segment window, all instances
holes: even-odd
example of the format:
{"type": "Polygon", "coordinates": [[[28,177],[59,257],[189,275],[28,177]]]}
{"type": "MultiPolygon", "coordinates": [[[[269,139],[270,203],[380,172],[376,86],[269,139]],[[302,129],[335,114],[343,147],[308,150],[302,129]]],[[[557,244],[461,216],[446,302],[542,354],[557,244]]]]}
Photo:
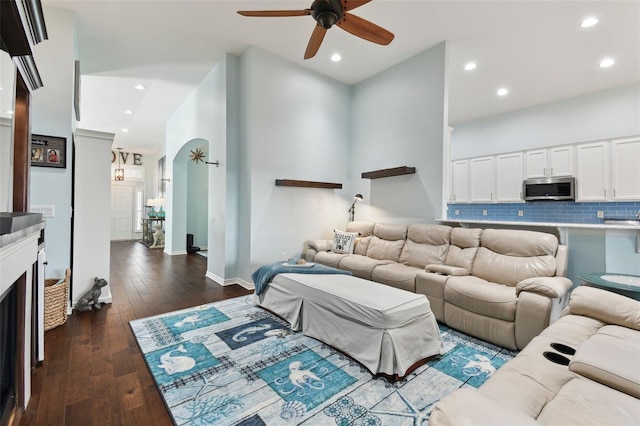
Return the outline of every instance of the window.
{"type": "Polygon", "coordinates": [[[144,189],[138,187],[135,191],[134,218],[135,216],[134,228],[134,232],[142,232],[142,220],[144,212],[144,189]]]}

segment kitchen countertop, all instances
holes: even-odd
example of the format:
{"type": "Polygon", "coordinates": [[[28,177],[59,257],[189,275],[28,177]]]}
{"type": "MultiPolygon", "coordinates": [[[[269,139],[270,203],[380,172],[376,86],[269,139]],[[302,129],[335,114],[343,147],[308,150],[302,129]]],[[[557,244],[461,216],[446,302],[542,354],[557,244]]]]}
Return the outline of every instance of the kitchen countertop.
{"type": "Polygon", "coordinates": [[[515,226],[538,227],[572,228],[594,229],[611,230],[625,230],[640,231],[640,226],[615,224],[594,224],[572,223],[544,222],[505,221],[480,220],[468,219],[444,219],[435,219],[436,222],[447,223],[462,223],[484,225],[506,225],[515,226]]]}

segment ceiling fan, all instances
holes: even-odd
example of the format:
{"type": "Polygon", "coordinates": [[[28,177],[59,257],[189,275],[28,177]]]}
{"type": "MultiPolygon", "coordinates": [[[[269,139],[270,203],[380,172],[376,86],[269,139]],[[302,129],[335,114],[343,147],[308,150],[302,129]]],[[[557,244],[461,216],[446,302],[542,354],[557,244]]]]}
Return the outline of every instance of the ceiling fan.
{"type": "Polygon", "coordinates": [[[369,21],[347,12],[368,3],[372,0],[314,0],[310,9],[298,10],[245,11],[237,11],[240,15],[252,17],[283,17],[311,15],[317,23],[309,41],[305,54],[304,59],[308,59],[314,57],[320,46],[328,29],[335,25],[352,34],[369,41],[386,46],[393,40],[394,35],[385,29],[369,21]]]}

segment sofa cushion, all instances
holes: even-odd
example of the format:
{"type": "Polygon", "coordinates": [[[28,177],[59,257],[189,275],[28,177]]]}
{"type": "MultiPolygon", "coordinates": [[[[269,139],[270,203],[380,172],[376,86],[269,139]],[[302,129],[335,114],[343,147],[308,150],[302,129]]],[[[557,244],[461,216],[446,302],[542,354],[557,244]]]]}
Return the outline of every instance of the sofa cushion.
{"type": "Polygon", "coordinates": [[[417,273],[422,272],[422,269],[402,264],[392,264],[376,266],[373,271],[372,276],[373,281],[374,281],[412,292],[416,292],[416,277],[417,273]]]}
{"type": "MultiPolygon", "coordinates": [[[[615,390],[588,379],[577,377],[565,384],[555,396],[544,407],[537,417],[539,424],[555,425],[637,425],[640,417],[640,404],[638,399],[615,390]]],[[[517,393],[521,393],[519,389],[517,393]]]]}
{"type": "Polygon", "coordinates": [[[409,239],[407,239],[404,245],[399,259],[400,263],[410,266],[422,269],[428,264],[440,264],[444,263],[448,246],[448,244],[444,245],[433,245],[417,243],[409,239]]]}
{"type": "Polygon", "coordinates": [[[640,302],[618,294],[601,289],[585,286],[580,286],[573,290],[569,300],[570,311],[572,314],[592,317],[609,324],[613,324],[634,329],[635,330],[640,330],[640,302]]]}
{"type": "Polygon", "coordinates": [[[352,221],[347,224],[347,232],[356,232],[362,237],[373,235],[375,223],[360,221],[352,221]]]}
{"type": "Polygon", "coordinates": [[[371,239],[372,237],[370,234],[369,236],[356,238],[354,249],[354,254],[357,254],[365,256],[371,239]]]}
{"type": "Polygon", "coordinates": [[[477,252],[478,248],[477,247],[471,248],[465,248],[463,249],[459,247],[454,245],[450,245],[448,249],[447,254],[445,261],[445,264],[448,265],[461,268],[471,272],[473,261],[477,252]]]}
{"type": "Polygon", "coordinates": [[[533,418],[537,417],[540,412],[565,384],[577,376],[569,370],[566,366],[554,363],[548,360],[543,356],[543,352],[552,350],[549,346],[549,340],[534,338],[517,356],[498,369],[478,390],[502,402],[503,406],[520,411],[533,418]]]}
{"type": "Polygon", "coordinates": [[[340,264],[340,269],[351,271],[353,275],[365,279],[372,280],[372,272],[376,266],[395,262],[388,260],[379,260],[365,256],[355,255],[348,255],[341,259],[340,264]]]}
{"type": "Polygon", "coordinates": [[[554,257],[558,246],[558,240],[554,235],[547,233],[532,231],[489,229],[483,230],[480,240],[481,247],[485,247],[494,252],[510,256],[527,257],[542,256],[546,255],[554,257]]]}
{"type": "Polygon", "coordinates": [[[640,399],[640,333],[634,330],[614,325],[607,325],[602,328],[578,348],[569,365],[571,371],[640,399]]]}
{"type": "Polygon", "coordinates": [[[445,264],[452,266],[463,268],[471,272],[472,264],[480,244],[481,229],[457,228],[453,228],[450,235],[451,243],[446,256],[445,264]]]}
{"type": "Polygon", "coordinates": [[[405,240],[406,238],[408,225],[396,224],[375,223],[373,236],[374,235],[382,239],[389,240],[405,240]]]}
{"type": "Polygon", "coordinates": [[[399,262],[400,256],[405,243],[405,239],[399,240],[388,240],[382,239],[374,235],[368,245],[366,257],[379,260],[388,260],[394,262],[399,262]]]}
{"type": "Polygon", "coordinates": [[[480,239],[481,246],[473,262],[472,274],[486,280],[512,286],[525,279],[533,277],[550,277],[555,275],[557,267],[555,256],[558,246],[558,240],[554,235],[546,233],[532,231],[484,229],[480,239]]]}
{"type": "Polygon", "coordinates": [[[346,254],[330,252],[322,252],[318,252],[314,257],[313,261],[330,267],[339,268],[340,262],[344,257],[349,256],[346,254]]]}
{"type": "MultiPolygon", "coordinates": [[[[550,255],[532,256],[524,257],[511,255],[507,255],[495,252],[485,247],[481,247],[478,251],[473,262],[472,271],[473,275],[485,280],[510,286],[514,286],[519,282],[525,279],[533,277],[551,277],[555,275],[556,269],[555,258],[550,255]]],[[[524,240],[521,245],[527,245],[524,240]]]]}
{"type": "Polygon", "coordinates": [[[515,321],[515,316],[517,301],[514,287],[500,285],[472,276],[452,276],[447,281],[444,293],[446,302],[471,312],[485,316],[499,319],[507,321],[515,321]]]}
{"type": "Polygon", "coordinates": [[[432,245],[449,245],[450,239],[451,227],[443,225],[419,224],[408,225],[406,238],[416,243],[432,245]]]}
{"type": "Polygon", "coordinates": [[[483,230],[476,228],[452,228],[450,236],[450,243],[464,249],[465,248],[472,248],[480,246],[480,238],[483,230]]]}
{"type": "Polygon", "coordinates": [[[429,418],[429,423],[440,426],[481,425],[493,426],[498,425],[540,426],[535,420],[521,412],[504,405],[502,401],[490,397],[473,388],[461,388],[437,402],[429,418]]]}

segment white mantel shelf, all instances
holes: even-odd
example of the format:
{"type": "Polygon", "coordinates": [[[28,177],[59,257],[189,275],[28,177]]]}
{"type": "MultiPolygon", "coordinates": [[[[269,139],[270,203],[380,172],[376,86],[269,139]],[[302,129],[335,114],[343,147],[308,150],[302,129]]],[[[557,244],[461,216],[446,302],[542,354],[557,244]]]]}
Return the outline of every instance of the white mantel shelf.
{"type": "Polygon", "coordinates": [[[535,222],[513,221],[499,221],[483,220],[461,219],[435,219],[436,222],[445,223],[476,224],[474,225],[504,225],[511,226],[534,227],[574,228],[612,230],[619,230],[640,231],[640,226],[626,225],[602,224],[561,223],[555,222],[535,222]]]}
{"type": "MultiPolygon", "coordinates": [[[[20,311],[24,312],[24,347],[17,349],[23,355],[22,364],[24,368],[19,372],[23,386],[22,409],[26,409],[31,395],[31,377],[32,361],[32,325],[31,321],[32,315],[32,306],[33,290],[39,291],[39,300],[43,300],[44,293],[43,288],[34,289],[31,285],[33,281],[33,266],[38,260],[38,243],[40,232],[45,226],[47,222],[42,222],[8,234],[0,235],[0,295],[5,294],[23,274],[26,274],[26,290],[23,307],[20,311]]],[[[44,344],[44,332],[43,317],[39,317],[38,334],[38,341],[42,348],[44,344]]]]}

